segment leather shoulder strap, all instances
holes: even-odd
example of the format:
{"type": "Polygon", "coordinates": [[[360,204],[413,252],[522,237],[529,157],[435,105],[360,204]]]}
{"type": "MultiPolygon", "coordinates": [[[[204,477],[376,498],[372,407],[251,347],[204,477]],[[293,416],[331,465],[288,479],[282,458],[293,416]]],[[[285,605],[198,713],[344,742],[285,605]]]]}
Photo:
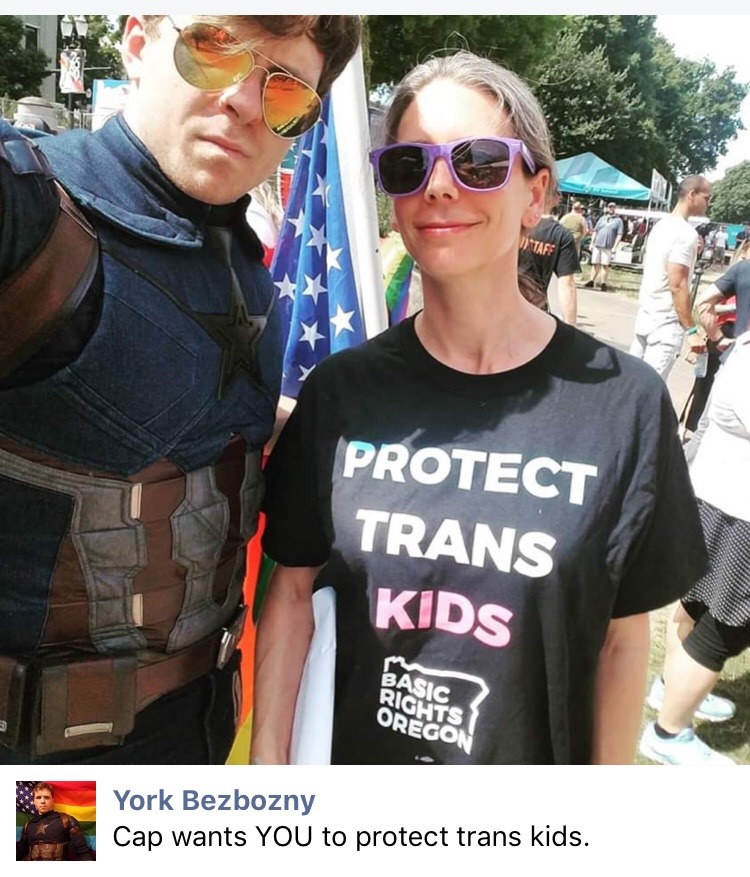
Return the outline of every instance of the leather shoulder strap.
{"type": "Polygon", "coordinates": [[[96,232],[64,189],[55,181],[60,200],[60,209],[52,230],[43,244],[31,258],[0,285],[0,379],[5,377],[41,349],[58,326],[78,307],[94,277],[98,262],[98,244],[96,232]]]}

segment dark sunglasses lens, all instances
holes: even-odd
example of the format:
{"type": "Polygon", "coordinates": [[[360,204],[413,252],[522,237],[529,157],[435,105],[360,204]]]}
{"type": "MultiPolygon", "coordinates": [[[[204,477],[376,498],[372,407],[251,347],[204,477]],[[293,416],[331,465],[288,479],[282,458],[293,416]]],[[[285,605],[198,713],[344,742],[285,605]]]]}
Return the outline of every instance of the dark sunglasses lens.
{"type": "Polygon", "coordinates": [[[208,24],[196,23],[181,30],[175,44],[174,57],[176,67],[181,76],[190,84],[202,90],[221,90],[245,78],[254,67],[254,59],[236,38],[223,29],[208,24]]]}
{"type": "Polygon", "coordinates": [[[418,146],[402,145],[396,145],[382,153],[379,158],[378,169],[381,184],[385,192],[390,195],[404,195],[416,191],[424,182],[428,172],[429,164],[429,159],[425,150],[418,146]]]}
{"type": "Polygon", "coordinates": [[[284,73],[273,73],[267,79],[264,91],[264,111],[266,123],[273,133],[282,138],[293,139],[303,134],[317,122],[321,112],[321,101],[316,91],[301,80],[284,73]]]}
{"type": "Polygon", "coordinates": [[[467,187],[478,190],[497,188],[506,183],[510,170],[510,154],[509,147],[501,142],[480,139],[465,142],[455,146],[451,153],[451,163],[459,180],[467,187]]]}

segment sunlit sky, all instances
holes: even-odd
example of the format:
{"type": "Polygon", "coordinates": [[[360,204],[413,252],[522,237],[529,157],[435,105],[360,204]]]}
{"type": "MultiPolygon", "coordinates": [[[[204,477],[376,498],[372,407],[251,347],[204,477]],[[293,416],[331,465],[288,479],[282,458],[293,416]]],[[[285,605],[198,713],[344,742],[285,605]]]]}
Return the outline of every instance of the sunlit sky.
{"type": "MultiPolygon", "coordinates": [[[[738,81],[750,83],[750,15],[707,14],[703,15],[661,15],[657,17],[656,27],[673,45],[678,56],[699,60],[706,57],[712,60],[720,71],[730,66],[735,67],[738,81]]],[[[727,155],[720,158],[716,169],[706,174],[712,179],[720,179],[727,168],[746,160],[750,160],[750,95],[742,104],[742,117],[746,130],[740,132],[737,138],[730,142],[727,155]]]]}

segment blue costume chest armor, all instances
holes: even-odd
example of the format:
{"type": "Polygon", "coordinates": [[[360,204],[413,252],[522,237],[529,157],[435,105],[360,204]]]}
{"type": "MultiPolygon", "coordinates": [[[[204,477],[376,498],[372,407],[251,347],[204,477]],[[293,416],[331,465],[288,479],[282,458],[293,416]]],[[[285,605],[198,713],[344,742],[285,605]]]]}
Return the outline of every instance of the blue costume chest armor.
{"type": "Polygon", "coordinates": [[[260,247],[250,234],[233,236],[231,245],[232,266],[206,226],[211,210],[178,191],[161,175],[155,163],[118,116],[95,135],[73,133],[41,142],[58,179],[81,205],[97,229],[101,243],[104,293],[100,326],[76,360],[45,381],[0,393],[0,432],[30,448],[77,464],[128,476],[165,457],[187,472],[215,461],[232,433],[242,435],[249,448],[260,448],[271,434],[280,379],[279,324],[272,304],[274,292],[270,277],[259,259],[260,247]],[[238,352],[223,346],[196,319],[196,315],[226,316],[231,331],[233,268],[249,314],[269,320],[255,344],[254,368],[237,370],[227,382],[225,360],[238,352]]]}
{"type": "MultiPolygon", "coordinates": [[[[150,667],[169,655],[185,655],[198,644],[202,671],[216,658],[216,637],[232,624],[243,590],[245,542],[254,532],[261,495],[260,454],[273,429],[280,382],[281,341],[272,280],[261,262],[262,248],[243,220],[247,201],[216,209],[188,197],[163,176],[156,162],[119,116],[95,133],[73,132],[39,142],[55,175],[96,228],[100,250],[101,315],[97,328],[73,360],[46,379],[0,392],[0,441],[0,482],[0,656],[46,657],[76,653],[135,657],[137,668],[150,667]],[[137,472],[167,464],[171,481],[143,487],[156,517],[142,516],[137,472]],[[242,439],[245,451],[227,463],[227,448],[242,439]],[[178,481],[180,494],[171,505],[170,491],[178,481]],[[67,634],[59,636],[54,608],[67,634]]],[[[132,722],[134,689],[137,710],[170,688],[166,680],[136,675],[124,687],[131,720],[103,722],[97,714],[81,727],[111,725],[102,739],[79,731],[82,745],[118,742],[132,722]]],[[[40,751],[65,745],[71,730],[61,727],[44,737],[40,751]]],[[[190,676],[180,669],[169,672],[180,685],[190,676]]]]}

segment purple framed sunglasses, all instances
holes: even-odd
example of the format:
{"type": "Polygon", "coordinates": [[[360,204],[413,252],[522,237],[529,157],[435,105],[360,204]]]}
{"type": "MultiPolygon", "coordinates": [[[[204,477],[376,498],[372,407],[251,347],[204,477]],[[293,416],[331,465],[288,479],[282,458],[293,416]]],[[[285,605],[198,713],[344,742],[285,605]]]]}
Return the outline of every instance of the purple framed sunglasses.
{"type": "Polygon", "coordinates": [[[401,197],[419,192],[424,188],[431,175],[435,162],[439,158],[445,159],[455,183],[465,190],[487,192],[501,190],[508,182],[516,155],[520,155],[531,173],[536,173],[536,164],[526,144],[521,140],[510,138],[485,137],[481,138],[465,138],[443,144],[433,144],[417,142],[404,142],[392,144],[371,151],[370,160],[374,167],[378,184],[385,193],[392,197],[401,197]]]}

